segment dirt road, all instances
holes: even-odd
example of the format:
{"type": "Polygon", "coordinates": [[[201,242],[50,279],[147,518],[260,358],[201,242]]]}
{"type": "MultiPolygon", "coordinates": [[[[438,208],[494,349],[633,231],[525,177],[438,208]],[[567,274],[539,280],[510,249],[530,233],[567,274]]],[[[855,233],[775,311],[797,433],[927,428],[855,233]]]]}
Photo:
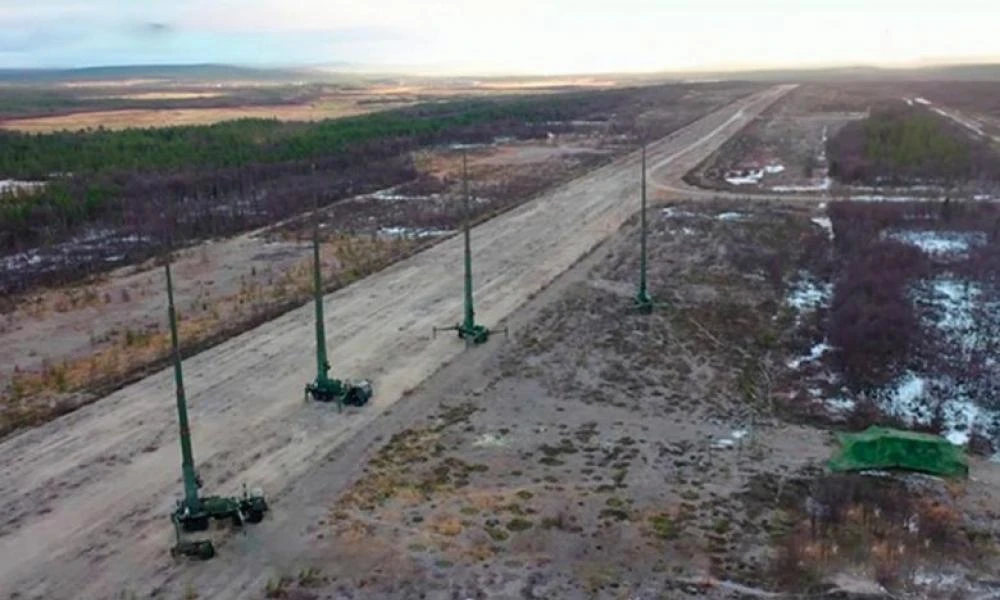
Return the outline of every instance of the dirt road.
{"type": "MultiPolygon", "coordinates": [[[[461,239],[456,237],[327,297],[327,326],[335,375],[373,378],[377,393],[372,406],[338,415],[333,407],[302,403],[303,384],[314,376],[312,307],[303,307],[185,361],[195,455],[208,493],[236,493],[242,481],[267,490],[276,514],[263,525],[231,538],[211,565],[175,565],[167,553],[173,535],[166,516],[180,490],[172,373],[162,371],[63,418],[0,443],[4,463],[0,484],[0,592],[22,598],[106,598],[130,589],[145,595],[189,578],[216,590],[212,598],[238,596],[263,575],[260,567],[297,551],[272,542],[271,534],[296,527],[295,515],[282,514],[283,501],[292,485],[302,494],[301,480],[311,467],[372,423],[406,393],[465,349],[451,335],[430,339],[431,326],[453,323],[461,312],[461,239]]],[[[504,318],[617,229],[635,211],[638,194],[638,155],[632,154],[474,229],[477,309],[481,321],[491,326],[504,318]]],[[[651,163],[660,180],[676,180],[792,87],[778,86],[732,104],[649,146],[651,163]]]]}

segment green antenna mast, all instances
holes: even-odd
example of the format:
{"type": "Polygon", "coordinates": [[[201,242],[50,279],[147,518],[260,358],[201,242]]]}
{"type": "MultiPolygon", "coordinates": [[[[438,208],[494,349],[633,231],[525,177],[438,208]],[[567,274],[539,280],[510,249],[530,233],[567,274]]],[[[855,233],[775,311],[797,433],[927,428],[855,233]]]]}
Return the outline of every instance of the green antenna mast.
{"type": "MultiPolygon", "coordinates": [[[[477,345],[487,342],[491,332],[488,328],[475,322],[475,314],[473,300],[473,289],[471,243],[471,214],[468,181],[467,154],[463,147],[462,154],[463,184],[464,206],[463,210],[464,262],[464,314],[463,321],[455,326],[440,328],[434,328],[434,332],[455,330],[460,338],[466,341],[466,345],[477,345]]],[[[506,328],[503,333],[507,334],[506,328]]]]}
{"type": "Polygon", "coordinates": [[[179,347],[176,312],[174,304],[170,265],[169,258],[165,265],[168,302],[168,315],[171,337],[173,365],[182,462],[182,479],[184,487],[184,498],[182,506],[190,514],[199,514],[203,512],[201,499],[197,490],[202,486],[195,470],[187,412],[186,397],[183,383],[182,362],[179,347]]]}
{"type": "Polygon", "coordinates": [[[175,556],[181,555],[204,560],[212,558],[215,554],[214,546],[209,539],[193,540],[185,539],[183,532],[206,531],[209,526],[210,519],[230,519],[235,526],[242,526],[244,522],[259,523],[268,509],[265,498],[259,490],[248,493],[245,485],[242,497],[202,496],[198,493],[202,483],[196,472],[192,448],[182,370],[182,360],[179,348],[177,321],[174,303],[169,254],[165,263],[168,303],[168,315],[171,338],[182,463],[182,480],[184,488],[184,497],[178,501],[171,518],[175,528],[176,544],[171,553],[175,556]]]}
{"type": "Polygon", "coordinates": [[[371,397],[373,392],[370,381],[364,380],[356,382],[342,381],[329,376],[330,365],[327,354],[323,305],[323,293],[319,241],[318,203],[314,213],[313,236],[313,271],[315,319],[317,375],[315,380],[305,386],[306,399],[310,396],[315,400],[321,402],[336,402],[340,412],[344,404],[355,406],[364,406],[371,397]]]}
{"type": "Polygon", "coordinates": [[[647,291],[647,231],[646,208],[647,201],[646,194],[646,147],[645,142],[642,147],[641,162],[641,205],[640,218],[641,224],[640,247],[640,276],[638,290],[635,299],[635,305],[641,313],[650,313],[653,308],[653,301],[647,291]]]}

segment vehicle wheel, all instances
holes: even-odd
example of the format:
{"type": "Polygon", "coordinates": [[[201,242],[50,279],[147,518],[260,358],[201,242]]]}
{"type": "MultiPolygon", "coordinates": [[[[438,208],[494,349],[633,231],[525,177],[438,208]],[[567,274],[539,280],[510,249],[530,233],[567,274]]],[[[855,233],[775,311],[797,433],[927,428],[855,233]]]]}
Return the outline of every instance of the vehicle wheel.
{"type": "Polygon", "coordinates": [[[202,517],[188,518],[181,521],[181,523],[183,530],[188,532],[201,531],[206,531],[209,527],[209,519],[206,515],[202,517]]]}
{"type": "Polygon", "coordinates": [[[248,523],[255,524],[260,523],[263,519],[264,515],[263,511],[255,509],[251,509],[246,516],[246,520],[248,523]]]}

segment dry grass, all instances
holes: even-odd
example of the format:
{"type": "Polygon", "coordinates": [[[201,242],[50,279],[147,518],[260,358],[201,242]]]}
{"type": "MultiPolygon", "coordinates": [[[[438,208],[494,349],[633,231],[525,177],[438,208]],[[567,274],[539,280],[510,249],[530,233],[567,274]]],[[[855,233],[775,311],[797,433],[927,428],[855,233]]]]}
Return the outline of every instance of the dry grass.
{"type": "MultiPolygon", "coordinates": [[[[65,359],[57,363],[45,362],[39,370],[15,370],[5,386],[0,386],[0,435],[22,426],[39,424],[71,410],[92,399],[91,391],[106,391],[127,382],[152,366],[163,363],[169,358],[170,346],[167,328],[155,324],[114,330],[102,339],[91,339],[92,349],[89,355],[65,359]]],[[[213,299],[205,289],[190,302],[179,308],[180,339],[185,347],[200,346],[229,332],[238,332],[265,317],[294,305],[307,302],[313,293],[312,258],[306,258],[280,276],[263,284],[252,276],[244,280],[236,293],[213,299]]],[[[374,238],[369,236],[338,235],[323,243],[321,257],[326,289],[336,289],[384,268],[410,253],[417,244],[415,240],[374,238]]],[[[41,318],[53,310],[58,313],[105,303],[95,287],[87,286],[37,298],[26,307],[28,314],[41,318]]],[[[132,294],[122,288],[123,302],[125,294],[132,294]]]]}
{"type": "Polygon", "coordinates": [[[156,109],[138,109],[86,112],[64,115],[7,120],[0,123],[2,128],[35,133],[103,127],[107,129],[162,127],[185,125],[202,125],[243,118],[261,118],[288,121],[311,121],[357,115],[384,109],[380,104],[360,104],[354,100],[321,100],[310,104],[271,106],[251,106],[224,108],[156,109]]]}
{"type": "Polygon", "coordinates": [[[891,590],[907,585],[914,570],[922,564],[937,563],[944,555],[959,563],[983,556],[987,548],[972,544],[962,517],[947,486],[917,488],[914,484],[899,480],[851,475],[833,475],[815,481],[809,502],[812,515],[800,514],[789,521],[787,530],[781,535],[775,567],[776,578],[788,587],[806,590],[824,580],[828,574],[840,571],[865,572],[874,581],[891,590]]]}

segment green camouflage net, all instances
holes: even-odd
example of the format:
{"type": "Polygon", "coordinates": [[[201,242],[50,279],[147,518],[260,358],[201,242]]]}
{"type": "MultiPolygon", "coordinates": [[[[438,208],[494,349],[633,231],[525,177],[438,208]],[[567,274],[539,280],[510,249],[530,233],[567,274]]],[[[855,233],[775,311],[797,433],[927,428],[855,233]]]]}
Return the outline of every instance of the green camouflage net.
{"type": "Polygon", "coordinates": [[[901,469],[951,477],[965,477],[968,473],[967,459],[962,449],[939,436],[873,426],[860,433],[838,435],[842,449],[828,464],[833,471],[855,471],[879,469],[901,469]]]}

